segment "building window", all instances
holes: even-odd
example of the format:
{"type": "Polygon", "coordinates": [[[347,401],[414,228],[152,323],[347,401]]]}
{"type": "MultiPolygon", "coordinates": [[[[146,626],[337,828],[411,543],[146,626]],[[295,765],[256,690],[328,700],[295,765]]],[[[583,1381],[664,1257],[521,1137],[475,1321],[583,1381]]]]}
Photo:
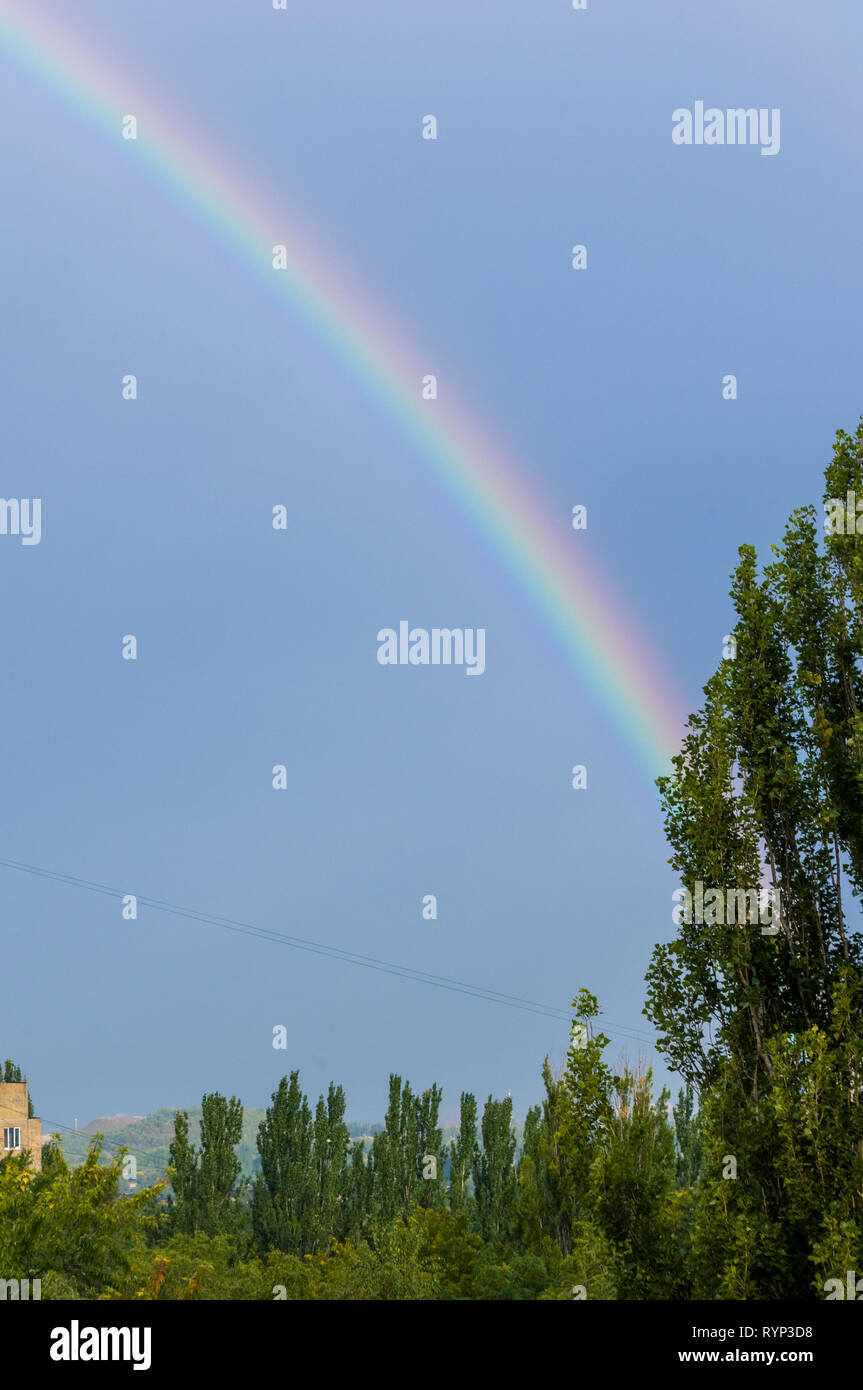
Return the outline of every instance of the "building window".
{"type": "Polygon", "coordinates": [[[4,1129],[4,1149],[9,1150],[16,1150],[21,1148],[21,1132],[19,1127],[10,1127],[4,1129]]]}

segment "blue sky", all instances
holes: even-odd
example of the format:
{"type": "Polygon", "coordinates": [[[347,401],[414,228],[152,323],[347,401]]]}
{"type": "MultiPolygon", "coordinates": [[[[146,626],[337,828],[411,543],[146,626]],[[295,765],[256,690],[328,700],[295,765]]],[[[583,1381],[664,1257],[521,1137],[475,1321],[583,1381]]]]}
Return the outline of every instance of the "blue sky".
{"type": "MultiPolygon", "coordinates": [[[[4,496],[43,498],[42,544],[0,537],[0,615],[6,659],[0,855],[567,1008],[580,985],[598,993],[608,1019],[646,1034],[643,979],[653,943],[670,935],[671,879],[656,796],[628,743],[545,628],[530,599],[384,413],[323,345],[128,156],[2,54],[4,496]],[[413,624],[486,628],[487,669],[479,680],[458,670],[379,667],[375,633],[405,617],[413,624]],[[570,790],[572,763],[589,765],[588,792],[570,790]],[[137,373],[140,399],[121,401],[123,373],[137,373]],[[123,634],[138,636],[138,662],[120,660],[123,634]],[[269,528],[273,504],[289,507],[286,533],[269,528]],[[271,790],[273,764],[288,767],[288,791],[271,790]],[[438,895],[438,921],[422,921],[425,893],[438,895]]],[[[330,3],[273,12],[268,0],[150,0],[144,5],[28,0],[126,71],[286,207],[340,272],[371,298],[512,453],[564,520],[575,500],[590,507],[584,543],[660,661],[683,709],[695,708],[730,624],[727,578],[743,541],[765,552],[792,507],[817,499],[834,432],[859,418],[861,11],[852,3],[765,0],[706,8],[672,0],[592,0],[584,13],[559,0],[330,3]],[[781,108],[781,152],[673,145],[671,112],[695,103],[781,108]],[[588,271],[570,269],[572,243],[588,245],[588,271]],[[721,400],[724,374],[739,376],[739,400],[721,400]],[[424,114],[438,116],[438,141],[419,138],[424,114]]],[[[567,1025],[148,911],[124,923],[117,900],[0,868],[6,986],[0,1046],[28,1071],[39,1112],[54,1123],[191,1103],[215,1088],[261,1106],[285,1071],[298,1067],[309,1092],[341,1080],[352,1119],[382,1116],[388,1071],[444,1087],[444,1118],[455,1119],[459,1090],[512,1095],[518,1116],[539,1098],[541,1058],[566,1050],[567,1025]],[[270,1046],[276,1024],[288,1027],[288,1051],[270,1046]]],[[[630,1041],[612,1025],[612,1062],[630,1041]]]]}

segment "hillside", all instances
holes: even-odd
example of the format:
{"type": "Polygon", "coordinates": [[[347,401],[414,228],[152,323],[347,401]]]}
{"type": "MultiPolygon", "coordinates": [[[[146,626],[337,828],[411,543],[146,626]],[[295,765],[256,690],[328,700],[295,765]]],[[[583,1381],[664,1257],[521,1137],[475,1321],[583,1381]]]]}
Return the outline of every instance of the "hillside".
{"type": "MultiPolygon", "coordinates": [[[[176,1107],[158,1109],[145,1117],[125,1116],[102,1117],[88,1123],[82,1130],[61,1133],[61,1147],[68,1161],[76,1164],[81,1162],[94,1135],[98,1133],[105,1135],[105,1153],[113,1154],[122,1147],[136,1159],[138,1187],[148,1185],[164,1178],[169,1159],[169,1146],[173,1136],[176,1107]]],[[[265,1110],[244,1109],[242,1139],[237,1151],[245,1176],[251,1176],[258,1167],[257,1134],[259,1125],[265,1117],[265,1110]]],[[[200,1139],[201,1107],[188,1107],[190,1140],[197,1144],[200,1139]]],[[[348,1124],[351,1139],[362,1138],[370,1142],[374,1132],[383,1126],[372,1124],[348,1124]]],[[[128,1191],[128,1183],[122,1183],[121,1187],[128,1191]]]]}

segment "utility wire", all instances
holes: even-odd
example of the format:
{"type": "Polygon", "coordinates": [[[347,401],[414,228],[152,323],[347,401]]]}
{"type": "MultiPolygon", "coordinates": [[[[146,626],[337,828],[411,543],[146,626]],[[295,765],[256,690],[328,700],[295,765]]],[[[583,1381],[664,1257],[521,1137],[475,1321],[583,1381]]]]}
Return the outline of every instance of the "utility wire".
{"type": "MultiPolygon", "coordinates": [[[[137,903],[164,912],[208,925],[215,925],[234,932],[328,957],[394,976],[555,1019],[570,1022],[572,1016],[559,1008],[448,977],[440,976],[389,961],[283,933],[253,924],[173,904],[161,899],[135,894],[137,903]]],[[[90,880],[6,858],[0,856],[0,866],[115,898],[124,896],[124,891],[90,880]]],[[[609,1020],[608,1025],[615,1033],[635,1041],[653,1043],[653,1038],[626,1025],[618,1025],[609,1020]]]]}
{"type": "MultiPolygon", "coordinates": [[[[88,1143],[93,1139],[98,1131],[91,1131],[79,1129],[54,1121],[42,1118],[43,1136],[51,1137],[57,1129],[64,1130],[71,1134],[81,1135],[88,1143]]],[[[115,1156],[119,1156],[119,1150],[109,1143],[103,1135],[102,1148],[115,1156]]]]}

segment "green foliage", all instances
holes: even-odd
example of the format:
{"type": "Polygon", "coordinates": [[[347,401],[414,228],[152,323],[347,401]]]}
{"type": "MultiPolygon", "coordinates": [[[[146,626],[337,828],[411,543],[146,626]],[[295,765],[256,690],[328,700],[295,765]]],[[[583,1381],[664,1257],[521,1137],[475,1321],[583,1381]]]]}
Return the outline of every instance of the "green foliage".
{"type": "Polygon", "coordinates": [[[327,1099],[319,1097],[314,1118],[294,1070],[289,1079],[284,1077],[272,1098],[273,1103],[259,1129],[258,1142],[262,1171],[253,1188],[252,1221],[257,1244],[263,1252],[273,1247],[302,1255],[326,1248],[332,1235],[342,1233],[348,1182],[348,1130],[344,1121],[345,1099],[343,1089],[330,1084],[327,1099]]]}
{"type": "Polygon", "coordinates": [[[676,1161],[676,1178],[678,1187],[693,1187],[698,1179],[701,1161],[701,1135],[698,1115],[695,1111],[695,1090],[690,1082],[686,1082],[685,1086],[679,1090],[677,1104],[673,1109],[676,1161]]]}
{"type": "Polygon", "coordinates": [[[460,1099],[460,1121],[457,1139],[451,1142],[449,1201],[450,1208],[453,1212],[472,1211],[473,1205],[471,1195],[471,1176],[476,1167],[478,1155],[477,1134],[477,1105],[475,1097],[469,1093],[462,1092],[460,1099]]]}
{"type": "Polygon", "coordinates": [[[199,1230],[211,1235],[227,1229],[237,1229],[242,1220],[242,1199],[246,1185],[241,1180],[241,1164],[234,1151],[242,1133],[242,1106],[235,1096],[228,1100],[218,1093],[204,1095],[202,1102],[201,1141],[198,1151],[190,1141],[188,1114],[184,1111],[176,1114],[174,1138],[170,1146],[170,1162],[167,1172],[174,1194],[171,1216],[172,1229],[186,1234],[199,1230]]]}
{"type": "MultiPolygon", "coordinates": [[[[779,931],[765,933],[754,921],[680,926],[674,941],[656,948],[648,976],[648,1015],[662,1032],[660,1045],[677,1071],[701,1088],[703,1148],[692,1225],[692,1267],[696,1296],[708,1298],[805,1298],[821,1292],[826,1278],[840,1277],[860,1259],[863,1041],[863,947],[856,904],[863,885],[863,564],[858,536],[828,533],[820,546],[815,510],[809,506],[793,512],[782,540],[760,576],[753,547],[741,546],[731,594],[737,615],[735,659],[724,661],[705,687],[705,707],[694,716],[672,775],[659,781],[673,865],[690,891],[695,881],[724,888],[755,887],[766,877],[782,893],[779,931]]],[[[863,492],[863,421],[853,437],[840,431],[825,478],[825,500],[863,492]]]]}
{"type": "Polygon", "coordinates": [[[446,1153],[438,1118],[442,1092],[435,1084],[420,1096],[413,1094],[409,1083],[392,1074],[389,1081],[389,1102],[382,1131],[374,1135],[370,1162],[373,1170],[373,1215],[387,1223],[398,1217],[406,1217],[415,1205],[437,1207],[444,1204],[446,1195],[444,1176],[446,1153]],[[424,1178],[423,1172],[436,1169],[436,1177],[424,1178]]]}
{"type": "MultiPolygon", "coordinates": [[[[173,1108],[161,1108],[144,1117],[104,1117],[77,1131],[61,1133],[60,1143],[68,1161],[73,1164],[82,1162],[95,1133],[103,1133],[109,1146],[102,1155],[106,1162],[116,1147],[124,1147],[136,1157],[138,1182],[151,1184],[164,1178],[170,1161],[170,1145],[174,1135],[177,1110],[173,1108]]],[[[266,1112],[256,1109],[244,1109],[241,1139],[234,1150],[240,1162],[243,1176],[252,1177],[259,1163],[256,1142],[258,1127],[266,1112]]],[[[187,1108],[189,1143],[200,1144],[202,1110],[198,1106],[187,1108]]],[[[121,1190],[127,1190],[130,1185],[121,1179],[121,1190]]]]}
{"type": "Polygon", "coordinates": [[[146,1189],[132,1197],[119,1198],[117,1190],[124,1154],[120,1152],[109,1165],[102,1164],[100,1139],[93,1140],[83,1165],[71,1169],[58,1149],[48,1153],[44,1170],[37,1174],[28,1165],[27,1153],[15,1153],[0,1163],[0,1266],[4,1278],[43,1278],[43,1297],[100,1298],[125,1280],[133,1251],[147,1228],[154,1224],[153,1203],[159,1188],[146,1189]]]}
{"type": "Polygon", "coordinates": [[[571,1252],[564,1258],[555,1250],[546,1257],[546,1265],[551,1276],[548,1286],[538,1297],[544,1301],[559,1301],[579,1299],[594,1300],[613,1300],[621,1296],[618,1291],[621,1278],[617,1256],[611,1244],[600,1228],[591,1221],[581,1221],[574,1224],[570,1233],[571,1252]]]}
{"type": "Polygon", "coordinates": [[[667,1119],[668,1093],[664,1091],[654,1100],[651,1093],[651,1071],[635,1073],[626,1068],[622,1076],[614,1079],[616,1094],[613,1117],[608,1121],[596,1159],[594,1175],[598,1222],[618,1254],[623,1276],[621,1297],[629,1299],[672,1298],[682,1291],[679,1252],[670,1215],[676,1168],[673,1130],[667,1119]]]}
{"type": "Polygon", "coordinates": [[[603,1034],[594,1032],[593,1023],[600,1011],[595,996],[582,988],[573,1002],[574,1018],[563,1074],[556,1086],[547,1071],[546,1085],[556,1124],[554,1139],[554,1173],[565,1214],[562,1230],[561,1248],[568,1254],[570,1237],[565,1232],[575,1223],[591,1219],[595,1213],[594,1167],[613,1115],[612,1098],[614,1077],[601,1056],[610,1039],[603,1034]]]}
{"type": "Polygon", "coordinates": [[[517,1221],[520,1241],[527,1251],[536,1253],[554,1246],[567,1253],[571,1245],[571,1220],[564,1196],[561,1175],[561,1158],[558,1142],[558,1119],[561,1103],[561,1089],[546,1058],[542,1074],[547,1095],[541,1107],[534,1107],[527,1114],[523,1134],[521,1159],[518,1169],[517,1221]]]}
{"type": "Polygon", "coordinates": [[[512,1101],[510,1096],[497,1102],[489,1095],[482,1117],[482,1148],[474,1154],[473,1172],[476,1206],[480,1231],[485,1240],[507,1240],[515,1228],[517,1218],[516,1213],[517,1181],[515,1166],[516,1139],[512,1129],[512,1101]]]}
{"type": "Polygon", "coordinates": [[[155,1249],[138,1252],[130,1268],[124,1297],[147,1300],[236,1299],[304,1301],[514,1301],[573,1298],[573,1286],[589,1284],[597,1297],[614,1298],[613,1255],[600,1232],[588,1227],[577,1232],[575,1252],[568,1258],[551,1249],[544,1258],[486,1244],[470,1229],[466,1213],[418,1206],[404,1219],[375,1223],[372,1239],[361,1242],[331,1240],[327,1250],[301,1257],[274,1250],[265,1257],[245,1258],[236,1241],[224,1236],[178,1235],[155,1249]]]}

